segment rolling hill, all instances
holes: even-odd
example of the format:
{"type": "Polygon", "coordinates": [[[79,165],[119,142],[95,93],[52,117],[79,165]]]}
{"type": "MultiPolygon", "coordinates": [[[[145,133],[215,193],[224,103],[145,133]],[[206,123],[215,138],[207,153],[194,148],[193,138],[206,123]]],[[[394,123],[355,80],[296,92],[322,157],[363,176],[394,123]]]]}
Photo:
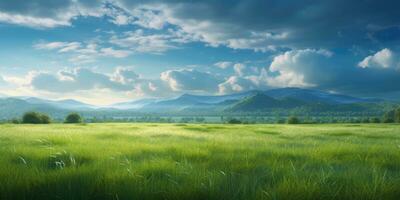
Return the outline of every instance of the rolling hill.
{"type": "Polygon", "coordinates": [[[132,101],[119,103],[103,107],[99,107],[77,101],[72,99],[60,100],[50,100],[31,97],[6,97],[0,98],[0,118],[4,119],[19,116],[28,111],[38,111],[48,113],[55,117],[61,118],[66,114],[70,112],[79,112],[91,117],[128,117],[134,115],[159,114],[166,115],[217,115],[227,113],[246,113],[250,115],[254,113],[266,113],[278,110],[282,113],[290,113],[296,111],[306,113],[339,112],[363,112],[367,113],[380,112],[386,107],[390,107],[393,103],[378,99],[354,97],[345,95],[335,94],[314,90],[294,88],[283,88],[264,91],[250,91],[227,95],[206,96],[200,95],[184,94],[178,97],[170,99],[143,99],[132,101]]]}

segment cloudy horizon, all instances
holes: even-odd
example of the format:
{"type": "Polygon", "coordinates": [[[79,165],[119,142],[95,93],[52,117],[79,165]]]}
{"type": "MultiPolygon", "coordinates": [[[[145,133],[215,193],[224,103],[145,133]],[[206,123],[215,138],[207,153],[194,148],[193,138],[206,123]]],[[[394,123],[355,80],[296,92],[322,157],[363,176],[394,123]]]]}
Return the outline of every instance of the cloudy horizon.
{"type": "Polygon", "coordinates": [[[0,1],[0,94],[10,96],[32,96],[51,99],[64,99],[71,98],[97,105],[103,105],[143,98],[164,98],[177,96],[184,93],[215,95],[229,94],[251,90],[262,90],[287,87],[297,87],[341,93],[355,96],[400,98],[400,20],[399,3],[394,0],[380,1],[364,0],[356,1],[332,0],[316,1],[305,0],[293,2],[273,0],[198,1],[120,0],[27,0],[0,1]]]}

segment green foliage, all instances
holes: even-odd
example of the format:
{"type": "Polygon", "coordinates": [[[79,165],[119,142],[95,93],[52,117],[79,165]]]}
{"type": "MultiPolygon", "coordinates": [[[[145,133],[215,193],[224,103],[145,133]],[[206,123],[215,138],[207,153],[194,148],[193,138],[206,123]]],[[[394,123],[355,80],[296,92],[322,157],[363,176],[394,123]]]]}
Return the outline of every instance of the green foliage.
{"type": "Polygon", "coordinates": [[[229,122],[227,123],[232,124],[240,124],[243,122],[237,119],[234,118],[227,121],[229,122]]]}
{"type": "Polygon", "coordinates": [[[49,116],[45,114],[36,112],[28,112],[24,114],[22,118],[22,123],[27,124],[47,124],[51,123],[51,120],[49,116]]]}
{"type": "Polygon", "coordinates": [[[21,122],[21,120],[16,118],[14,118],[10,120],[10,123],[15,124],[20,124],[21,122]]]}
{"type": "Polygon", "coordinates": [[[51,122],[51,120],[49,116],[45,114],[41,114],[39,115],[41,123],[44,124],[50,124],[51,122]]]}
{"type": "Polygon", "coordinates": [[[70,113],[65,119],[64,123],[82,123],[83,121],[81,116],[77,113],[70,113]]]}
{"type": "Polygon", "coordinates": [[[395,121],[395,110],[391,110],[389,111],[384,114],[383,121],[385,123],[394,123],[395,121]]]}
{"type": "Polygon", "coordinates": [[[400,123],[400,107],[396,109],[395,109],[394,113],[395,111],[394,116],[394,120],[396,123],[400,123]]]}
{"type": "Polygon", "coordinates": [[[380,123],[381,121],[379,118],[375,117],[374,117],[370,119],[370,123],[380,123]]]}
{"type": "Polygon", "coordinates": [[[364,123],[370,123],[370,119],[368,118],[364,118],[364,120],[363,118],[361,122],[364,123]]]}
{"type": "Polygon", "coordinates": [[[29,199],[33,200],[52,199],[189,199],[197,200],[201,199],[218,200],[222,199],[243,200],[268,199],[294,199],[298,200],[319,199],[374,199],[397,200],[400,193],[400,152],[398,146],[400,138],[400,125],[370,124],[336,124],[291,126],[287,125],[246,125],[236,126],[219,124],[201,125],[158,124],[106,123],[104,124],[88,124],[84,126],[70,126],[63,124],[39,125],[0,125],[0,185],[0,199],[29,199]]]}
{"type": "Polygon", "coordinates": [[[293,116],[290,116],[287,120],[287,124],[299,124],[300,122],[300,121],[297,117],[293,116]]]}

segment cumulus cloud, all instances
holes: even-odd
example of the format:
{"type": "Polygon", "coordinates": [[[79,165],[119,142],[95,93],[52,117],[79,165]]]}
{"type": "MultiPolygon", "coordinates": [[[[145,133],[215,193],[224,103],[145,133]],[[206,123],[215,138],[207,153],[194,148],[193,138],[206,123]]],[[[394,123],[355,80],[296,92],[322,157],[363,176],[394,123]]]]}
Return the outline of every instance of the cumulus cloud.
{"type": "MultiPolygon", "coordinates": [[[[277,75],[269,78],[267,81],[271,86],[280,87],[310,87],[316,85],[312,82],[318,81],[308,77],[310,75],[322,72],[323,68],[329,63],[329,59],[332,55],[332,53],[326,50],[304,49],[302,50],[296,50],[288,51],[282,54],[275,57],[269,67],[269,71],[273,73],[277,73],[277,75]]],[[[322,76],[325,73],[321,73],[322,76]]]]}
{"type": "Polygon", "coordinates": [[[70,92],[82,90],[102,89],[121,90],[132,90],[133,86],[124,84],[114,81],[112,81],[110,77],[104,74],[98,73],[88,69],[78,68],[71,71],[60,71],[58,75],[54,75],[49,73],[37,73],[32,79],[30,84],[36,89],[43,90],[60,93],[65,92],[70,92]]]}
{"type": "Polygon", "coordinates": [[[52,94],[61,94],[65,95],[74,94],[82,94],[89,91],[93,92],[98,91],[107,91],[115,93],[122,93],[129,96],[139,97],[144,96],[163,97],[167,97],[175,94],[164,81],[157,79],[147,79],[142,77],[133,70],[129,68],[117,67],[112,74],[99,73],[89,69],[81,68],[77,68],[70,70],[64,70],[60,71],[56,74],[47,72],[31,72],[26,79],[29,79],[27,83],[23,83],[38,91],[48,92],[52,94]]]}
{"type": "Polygon", "coordinates": [[[354,94],[380,94],[386,92],[393,92],[398,91],[397,85],[400,84],[400,72],[393,68],[386,68],[386,70],[381,70],[381,68],[366,68],[356,67],[350,61],[338,59],[335,55],[330,52],[325,50],[307,49],[296,50],[288,51],[279,55],[275,56],[266,73],[260,81],[264,81],[271,87],[311,87],[323,90],[354,94]]]}
{"type": "Polygon", "coordinates": [[[389,49],[385,48],[370,56],[368,56],[358,63],[358,66],[362,68],[400,68],[400,60],[397,55],[389,49]]]}
{"type": "Polygon", "coordinates": [[[210,73],[202,72],[192,69],[181,69],[177,70],[170,70],[166,71],[161,74],[161,80],[165,81],[173,91],[182,91],[203,92],[207,92],[211,93],[217,91],[220,80],[210,73]]]}
{"type": "Polygon", "coordinates": [[[227,94],[245,91],[249,90],[260,89],[262,89],[257,86],[255,79],[248,77],[231,76],[224,82],[218,85],[219,93],[222,94],[227,94]]]}
{"type": "Polygon", "coordinates": [[[140,76],[133,70],[128,68],[118,67],[115,71],[112,77],[111,76],[112,80],[114,80],[124,84],[133,84],[137,82],[140,78],[140,76]]]}

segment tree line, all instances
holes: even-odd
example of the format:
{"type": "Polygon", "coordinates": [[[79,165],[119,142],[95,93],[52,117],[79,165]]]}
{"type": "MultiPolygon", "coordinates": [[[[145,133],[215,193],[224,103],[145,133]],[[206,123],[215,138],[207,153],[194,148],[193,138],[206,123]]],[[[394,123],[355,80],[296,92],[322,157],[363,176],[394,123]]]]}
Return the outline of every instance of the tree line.
{"type": "MultiPolygon", "coordinates": [[[[24,113],[21,119],[12,119],[11,122],[17,124],[21,123],[24,124],[50,124],[52,121],[49,115],[45,114],[46,113],[34,112],[28,112],[24,113]]],[[[83,118],[77,113],[71,113],[67,115],[64,120],[64,123],[83,123],[83,118]]]]}
{"type": "MultiPolygon", "coordinates": [[[[322,121],[317,118],[308,116],[304,117],[294,115],[286,117],[268,117],[268,120],[266,120],[262,117],[258,116],[248,117],[243,117],[239,118],[231,116],[232,117],[225,117],[221,116],[221,123],[236,124],[270,123],[277,123],[281,124],[285,123],[290,124],[301,124],[324,123],[400,123],[400,107],[392,109],[384,113],[382,117],[366,116],[361,118],[337,119],[333,117],[327,117],[331,120],[326,121],[322,121]]],[[[153,122],[176,123],[205,123],[208,121],[203,117],[183,117],[179,120],[175,120],[171,118],[151,117],[144,117],[140,118],[136,118],[135,120],[126,120],[122,122],[153,122]]],[[[29,124],[48,124],[53,122],[51,118],[48,114],[37,112],[25,112],[21,118],[15,119],[9,121],[16,124],[20,123],[29,124]]],[[[84,121],[82,117],[77,113],[70,113],[63,119],[58,119],[54,121],[58,122],[62,121],[65,123],[83,123],[84,121]]],[[[90,118],[85,121],[90,122],[121,122],[121,119],[117,120],[95,120],[90,118]]]]}

